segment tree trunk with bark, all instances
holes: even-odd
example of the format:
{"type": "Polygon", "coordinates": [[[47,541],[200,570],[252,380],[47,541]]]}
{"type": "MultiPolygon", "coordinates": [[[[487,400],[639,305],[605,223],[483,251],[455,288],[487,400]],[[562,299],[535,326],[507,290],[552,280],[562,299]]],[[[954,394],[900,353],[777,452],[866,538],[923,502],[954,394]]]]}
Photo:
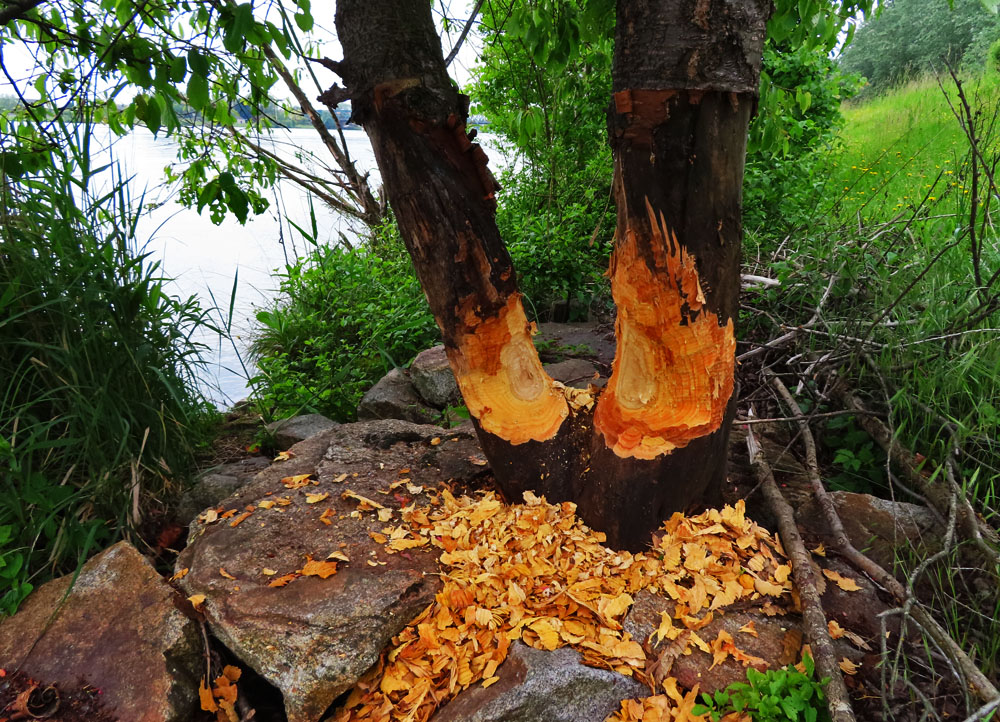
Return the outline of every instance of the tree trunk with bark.
{"type": "Polygon", "coordinates": [[[614,157],[618,221],[611,270],[613,296],[618,307],[616,359],[607,389],[601,394],[565,388],[546,375],[533,345],[512,264],[495,225],[496,187],[482,150],[465,132],[468,103],[448,77],[428,4],[406,0],[338,0],[336,25],[345,56],[337,68],[347,87],[326,94],[351,98],[354,116],[369,134],[390,203],[437,322],[455,375],[501,489],[514,502],[528,489],[555,501],[575,501],[580,516],[618,548],[643,549],[651,534],[671,513],[716,503],[725,478],[728,431],[734,407],[734,318],[738,308],[742,181],[747,129],[755,101],[769,0],[619,1],[610,128],[614,157]]]}

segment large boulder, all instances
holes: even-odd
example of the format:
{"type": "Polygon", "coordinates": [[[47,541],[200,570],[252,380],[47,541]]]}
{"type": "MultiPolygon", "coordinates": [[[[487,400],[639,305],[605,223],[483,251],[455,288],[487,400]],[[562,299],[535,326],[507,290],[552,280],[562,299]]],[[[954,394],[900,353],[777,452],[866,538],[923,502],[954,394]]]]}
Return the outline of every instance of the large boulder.
{"type": "MultiPolygon", "coordinates": [[[[900,558],[900,550],[909,547],[913,552],[913,558],[924,558],[940,549],[944,530],[933,513],[925,507],[904,502],[888,500],[865,494],[838,491],[828,494],[833,500],[847,536],[853,545],[885,569],[894,570],[900,558]]],[[[797,522],[805,529],[814,530],[820,537],[829,536],[825,516],[815,499],[810,498],[796,513],[797,522]]]]}
{"type": "Polygon", "coordinates": [[[500,680],[487,688],[475,685],[463,691],[432,718],[432,722],[600,722],[619,709],[621,700],[649,695],[649,689],[632,678],[610,671],[582,665],[580,653],[568,648],[546,651],[536,650],[516,641],[498,672],[500,680]]]}
{"type": "Polygon", "coordinates": [[[410,377],[415,388],[424,401],[437,408],[443,408],[461,403],[461,395],[456,381],[452,371],[443,345],[438,345],[419,353],[410,366],[410,377]]]}
{"type": "Polygon", "coordinates": [[[277,448],[285,450],[298,443],[337,426],[337,423],[320,414],[315,413],[296,416],[272,422],[266,425],[266,430],[274,437],[277,448]]]}
{"type": "Polygon", "coordinates": [[[434,422],[439,415],[437,411],[428,407],[420,397],[408,375],[402,369],[394,368],[365,393],[358,407],[358,420],[391,419],[399,419],[420,424],[429,424],[434,422]]]}
{"type": "Polygon", "coordinates": [[[262,456],[255,456],[209,469],[198,477],[190,488],[185,491],[177,505],[176,518],[185,525],[204,509],[216,505],[247,483],[260,471],[270,465],[270,459],[262,456]]]}
{"type": "Polygon", "coordinates": [[[192,527],[192,540],[176,562],[186,594],[204,596],[203,610],[214,635],[236,655],[281,690],[289,722],[313,722],[374,663],[389,640],[430,603],[439,587],[437,556],[429,545],[392,554],[375,539],[387,526],[400,524],[399,509],[415,500],[426,504],[427,494],[447,482],[460,485],[485,472],[485,460],[472,436],[397,420],[345,424],[293,446],[290,457],[261,472],[220,510],[213,510],[192,527]],[[276,587],[271,583],[305,568],[307,560],[327,561],[331,554],[348,557],[331,577],[301,576],[276,587]],[[372,506],[358,502],[362,496],[385,508],[381,522],[372,506]]]}
{"type": "Polygon", "coordinates": [[[101,690],[104,707],[111,709],[118,719],[133,722],[186,722],[194,717],[197,708],[199,673],[203,668],[200,637],[196,624],[178,610],[179,597],[147,560],[128,542],[119,542],[85,564],[67,596],[72,580],[72,574],[52,581],[32,593],[14,616],[0,623],[0,668],[20,670],[39,680],[73,689],[83,682],[101,690]]]}

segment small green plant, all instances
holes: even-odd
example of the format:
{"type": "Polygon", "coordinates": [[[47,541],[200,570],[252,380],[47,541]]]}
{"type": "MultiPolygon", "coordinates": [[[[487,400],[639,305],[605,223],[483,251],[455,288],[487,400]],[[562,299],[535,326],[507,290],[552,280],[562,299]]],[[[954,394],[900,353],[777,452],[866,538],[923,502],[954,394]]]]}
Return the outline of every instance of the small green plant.
{"type": "Polygon", "coordinates": [[[831,489],[862,493],[876,493],[885,489],[885,453],[876,444],[869,434],[859,427],[853,417],[848,416],[832,417],[826,424],[826,430],[822,437],[822,444],[834,452],[832,463],[840,472],[827,478],[831,489]]]}
{"type": "Polygon", "coordinates": [[[755,722],[822,722],[830,719],[825,702],[824,686],[827,680],[818,681],[814,679],[814,663],[810,656],[804,655],[801,670],[795,666],[763,672],[748,667],[746,683],[734,683],[712,695],[702,694],[703,703],[696,705],[692,710],[693,714],[708,715],[713,722],[717,722],[731,712],[747,712],[755,722]]]}

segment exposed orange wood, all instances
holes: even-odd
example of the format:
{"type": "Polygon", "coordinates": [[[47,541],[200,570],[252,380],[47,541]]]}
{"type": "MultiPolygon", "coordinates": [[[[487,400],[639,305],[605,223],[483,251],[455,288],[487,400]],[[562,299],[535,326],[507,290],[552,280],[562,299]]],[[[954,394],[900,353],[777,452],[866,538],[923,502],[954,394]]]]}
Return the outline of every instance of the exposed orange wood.
{"type": "Polygon", "coordinates": [[[694,257],[680,244],[661,213],[657,214],[647,201],[646,219],[630,219],[612,259],[612,291],[619,312],[616,325],[617,347],[612,376],[596,407],[594,422],[609,447],[620,457],[650,459],[666,454],[720,428],[734,386],[735,346],[732,318],[720,325],[718,316],[708,308],[699,280],[694,257]],[[644,256],[639,249],[644,246],[652,256],[644,256]]]}
{"type": "Polygon", "coordinates": [[[531,441],[545,441],[555,436],[570,410],[563,392],[545,372],[531,339],[531,327],[526,318],[519,294],[513,294],[497,316],[471,324],[468,315],[466,322],[471,331],[460,336],[457,348],[448,348],[449,360],[470,414],[478,420],[483,429],[515,445],[531,441]]]}

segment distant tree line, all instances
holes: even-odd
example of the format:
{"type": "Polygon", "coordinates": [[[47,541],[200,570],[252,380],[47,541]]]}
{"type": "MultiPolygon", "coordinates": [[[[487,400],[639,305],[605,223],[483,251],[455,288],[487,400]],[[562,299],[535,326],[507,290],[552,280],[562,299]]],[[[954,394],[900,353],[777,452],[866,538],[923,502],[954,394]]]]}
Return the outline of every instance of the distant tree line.
{"type": "Polygon", "coordinates": [[[951,3],[940,0],[893,0],[883,4],[881,12],[864,23],[858,30],[853,42],[844,50],[839,61],[843,70],[863,75],[869,81],[865,93],[879,92],[926,72],[943,71],[949,65],[957,69],[978,70],[983,69],[991,45],[1000,39],[1000,17],[987,11],[979,0],[955,0],[951,3]]]}

